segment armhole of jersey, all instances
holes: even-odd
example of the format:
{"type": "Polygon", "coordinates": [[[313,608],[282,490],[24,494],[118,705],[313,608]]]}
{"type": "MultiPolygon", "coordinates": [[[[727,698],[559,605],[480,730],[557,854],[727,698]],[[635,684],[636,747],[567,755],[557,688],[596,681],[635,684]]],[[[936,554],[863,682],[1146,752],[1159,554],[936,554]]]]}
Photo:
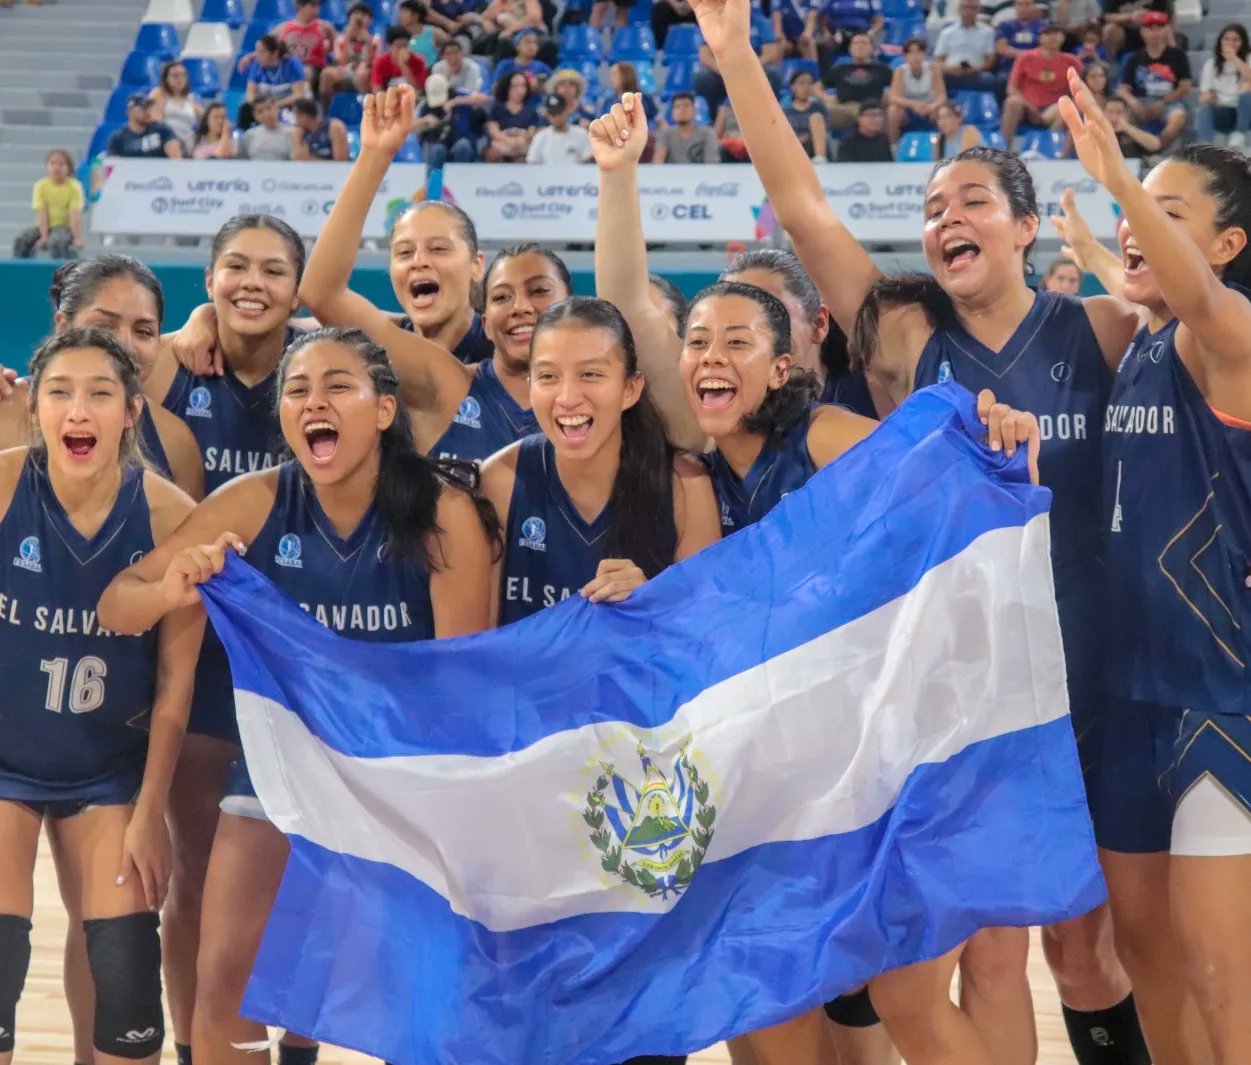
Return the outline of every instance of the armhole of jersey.
{"type": "MultiPolygon", "coordinates": [[[[17,471],[12,486],[8,491],[7,498],[0,494],[0,524],[5,520],[20,487],[21,481],[29,455],[29,448],[24,448],[25,453],[17,467],[17,471]]],[[[17,461],[7,459],[4,461],[17,461]]]]}
{"type": "Polygon", "coordinates": [[[1213,405],[1209,403],[1209,408],[1218,421],[1228,427],[1241,430],[1247,430],[1251,431],[1251,422],[1240,419],[1232,415],[1227,414],[1221,411],[1213,405]]]}

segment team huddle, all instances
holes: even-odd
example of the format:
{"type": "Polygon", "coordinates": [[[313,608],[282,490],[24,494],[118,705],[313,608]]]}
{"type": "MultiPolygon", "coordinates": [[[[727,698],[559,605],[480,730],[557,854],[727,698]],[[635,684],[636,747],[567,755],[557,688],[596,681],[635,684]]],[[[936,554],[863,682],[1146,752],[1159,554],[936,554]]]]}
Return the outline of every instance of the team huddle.
{"type": "MultiPolygon", "coordinates": [[[[1251,298],[1251,170],[1242,154],[1208,144],[1181,149],[1139,181],[1124,164],[1114,131],[1077,77],[1060,107],[1083,165],[1121,206],[1120,256],[1096,245],[1070,210],[1064,235],[1110,294],[1084,299],[1027,287],[1027,265],[1040,223],[1031,176],[1015,156],[978,147],[936,164],[926,190],[922,244],[932,273],[883,276],[832,210],[751,49],[747,0],[702,0],[696,10],[771,202],[796,251],[747,251],[688,305],[672,282],[648,274],[636,168],[648,134],[640,97],[628,94],[590,128],[600,181],[595,298],[574,295],[561,257],[533,243],[484,259],[471,218],[446,201],[417,202],[394,224],[390,271],[402,315],[386,313],[348,287],[368,210],[415,117],[411,88],[367,99],[359,156],[311,254],[283,221],[262,215],[234,217],[215,237],[206,274],[207,301],[178,330],[164,332],[162,287],[150,268],[128,256],[103,255],[64,264],[52,285],[55,325],[24,374],[0,377],[0,633],[0,1065],[14,1060],[16,1007],[28,972],[36,844],[46,827],[70,924],[64,971],[78,1062],[157,1061],[165,1035],[163,993],[181,1063],[268,1061],[265,1027],[240,1015],[242,995],[286,861],[286,839],[264,816],[239,748],[229,667],[197,591],[236,551],[322,623],[351,640],[397,643],[473,633],[522,619],[573,596],[618,603],[658,572],[751,523],[866,436],[913,390],[952,379],[978,395],[985,440],[993,450],[1027,450],[1033,478],[1052,489],[1052,558],[1072,717],[1111,903],[1042,935],[1079,1063],[1245,1065],[1251,1055],[1251,531],[1251,298]]],[[[880,975],[814,1012],[730,1042],[738,1064],[997,1065],[1035,1060],[1025,929],[986,929],[945,957],[880,975]],[[959,967],[961,1003],[948,991],[959,967]]],[[[296,1065],[317,1059],[313,1041],[286,1032],[278,1060],[296,1065]]]]}

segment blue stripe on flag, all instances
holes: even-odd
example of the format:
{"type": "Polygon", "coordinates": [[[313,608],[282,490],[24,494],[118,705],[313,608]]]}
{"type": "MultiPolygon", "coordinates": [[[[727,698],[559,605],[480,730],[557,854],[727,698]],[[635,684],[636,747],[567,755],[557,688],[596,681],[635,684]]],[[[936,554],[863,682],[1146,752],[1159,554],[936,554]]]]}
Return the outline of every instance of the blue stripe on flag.
{"type": "Polygon", "coordinates": [[[249,606],[270,582],[231,558],[224,577],[207,588],[206,606],[228,650],[235,687],[293,707],[318,739],[343,753],[361,757],[456,753],[491,757],[523,749],[554,732],[607,720],[648,728],[662,724],[699,692],[824,634],[906,593],[929,571],[992,529],[1023,524],[1050,507],[1050,491],[1029,485],[1023,452],[1012,462],[975,444],[981,433],[970,394],[951,383],[919,392],[860,444],[779,504],[767,519],[667,570],[620,605],[607,607],[575,598],[512,627],[456,640],[407,646],[348,641],[316,623],[294,603],[268,597],[263,612],[249,606]],[[525,685],[498,684],[500,662],[525,663],[525,685]],[[324,671],[332,662],[335,684],[309,685],[301,682],[324,671]],[[265,647],[281,646],[287,670],[275,671],[265,647]],[[346,718],[339,710],[348,696],[361,711],[346,718]],[[405,678],[391,690],[373,683],[375,678],[405,678]]]}
{"type": "Polygon", "coordinates": [[[663,925],[653,914],[592,914],[502,934],[452,913],[445,898],[393,867],[334,853],[297,838],[244,1002],[245,1015],[400,1063],[472,1062],[476,1065],[609,1065],[640,1053],[682,1054],[785,1019],[860,985],[879,972],[945,953],[981,927],[1044,924],[1079,916],[1106,900],[1082,793],[1069,718],[976,744],[945,763],[915,769],[893,811],[859,831],[812,841],[767,844],[704,866],[663,925]],[[966,866],[951,860],[957,853],[973,856],[966,866]]]}

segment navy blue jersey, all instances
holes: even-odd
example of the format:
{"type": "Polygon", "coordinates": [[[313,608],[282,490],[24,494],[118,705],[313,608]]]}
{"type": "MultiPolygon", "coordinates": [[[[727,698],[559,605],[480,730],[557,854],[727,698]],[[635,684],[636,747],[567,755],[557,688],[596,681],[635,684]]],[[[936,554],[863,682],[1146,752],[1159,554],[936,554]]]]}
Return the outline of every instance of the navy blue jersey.
{"type": "Polygon", "coordinates": [[[221,376],[198,377],[180,365],[163,403],[164,407],[186,423],[199,445],[204,465],[206,495],[240,474],[276,466],[280,461],[284,447],[276,411],[277,370],[253,386],[248,388],[230,371],[221,376]]]}
{"type": "Polygon", "coordinates": [[[757,521],[770,511],[784,496],[803,486],[817,470],[806,447],[811,414],[801,419],[779,442],[768,441],[744,477],[740,479],[718,449],[702,456],[710,476],[719,503],[723,538],[757,521]]]}
{"type": "Polygon", "coordinates": [[[1136,335],[1119,368],[1104,422],[1104,504],[1109,602],[1115,609],[1115,621],[1108,626],[1105,681],[1112,696],[1211,713],[1251,715],[1251,590],[1245,586],[1251,571],[1251,429],[1225,424],[1210,408],[1175,350],[1176,319],[1154,335],[1145,328],[1136,335]]]}
{"type": "Polygon", "coordinates": [[[22,801],[116,801],[118,779],[133,783],[132,796],[141,782],[147,746],[146,728],[154,693],[157,659],[155,629],[140,636],[117,635],[100,627],[96,613],[97,601],[113,578],[153,547],[150,513],[139,467],[128,468],[110,514],[94,537],[84,538],[73,526],[40,466],[28,457],[10,507],[0,523],[0,775],[0,798],[22,801]]]}
{"type": "Polygon", "coordinates": [[[369,509],[355,530],[345,539],[337,535],[298,463],[287,461],[280,468],[277,495],[263,527],[248,548],[247,560],[325,626],[348,638],[369,642],[402,642],[433,638],[434,628],[428,575],[424,568],[393,560],[387,544],[387,531],[373,508],[369,509]]]}
{"type": "Polygon", "coordinates": [[[142,452],[153,470],[168,480],[173,480],[172,471],[148,403],[145,399],[138,423],[138,434],[142,452]]]}
{"type": "Polygon", "coordinates": [[[862,372],[852,371],[836,377],[832,375],[827,378],[819,400],[823,404],[839,405],[855,413],[874,420],[880,420],[868,386],[866,375],[862,372]]]}
{"type": "Polygon", "coordinates": [[[492,358],[478,364],[469,392],[460,405],[449,427],[432,448],[429,455],[435,458],[453,458],[480,463],[498,450],[539,431],[532,411],[522,408],[508,392],[497,376],[492,358]]]}
{"type": "Polygon", "coordinates": [[[584,521],[566,493],[557,471],[553,445],[542,434],[528,437],[521,442],[506,531],[500,602],[500,625],[522,619],[571,596],[594,577],[603,558],[611,517],[609,505],[591,522],[584,521]]]}
{"type": "Polygon", "coordinates": [[[999,353],[990,350],[957,323],[934,333],[924,348],[914,379],[917,388],[953,379],[974,393],[991,388],[999,401],[1037,414],[1043,446],[1040,455],[1040,481],[1052,490],[1051,545],[1057,597],[1072,698],[1086,701],[1097,682],[1099,669],[1102,591],[1101,482],[1101,448],[1103,417],[1112,379],[1082,301],[1074,296],[1039,291],[1028,314],[999,353]],[[1072,686],[1080,678],[1081,692],[1072,686]]]}
{"type": "MultiPolygon", "coordinates": [[[[452,354],[462,363],[471,364],[479,363],[492,357],[494,353],[494,346],[485,333],[480,315],[475,313],[472,317],[470,326],[467,332],[452,350],[452,354]]],[[[406,316],[400,320],[400,326],[407,331],[416,332],[412,320],[406,316]]]]}

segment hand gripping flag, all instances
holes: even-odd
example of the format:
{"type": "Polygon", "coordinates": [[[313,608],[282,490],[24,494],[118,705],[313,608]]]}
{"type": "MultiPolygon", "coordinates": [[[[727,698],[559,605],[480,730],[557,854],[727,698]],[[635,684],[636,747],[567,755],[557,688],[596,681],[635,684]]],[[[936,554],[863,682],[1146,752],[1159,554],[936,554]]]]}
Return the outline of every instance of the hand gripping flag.
{"type": "Polygon", "coordinates": [[[1105,899],[1070,724],[1048,549],[1048,490],[1028,485],[1022,455],[1010,462],[984,448],[971,397],[953,384],[919,392],[863,442],[780,503],[766,519],[663,573],[617,607],[572,600],[516,625],[472,637],[405,645],[356,644],[327,631],[237,557],[204,591],[212,619],[230,654],[245,753],[263,806],[293,848],[243,1005],[246,1015],[406,1065],[609,1065],[637,1054],[682,1054],[801,1013],[888,969],[944,954],[982,926],[1045,924],[1083,914],[1105,899]]]}

